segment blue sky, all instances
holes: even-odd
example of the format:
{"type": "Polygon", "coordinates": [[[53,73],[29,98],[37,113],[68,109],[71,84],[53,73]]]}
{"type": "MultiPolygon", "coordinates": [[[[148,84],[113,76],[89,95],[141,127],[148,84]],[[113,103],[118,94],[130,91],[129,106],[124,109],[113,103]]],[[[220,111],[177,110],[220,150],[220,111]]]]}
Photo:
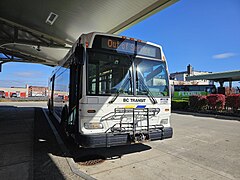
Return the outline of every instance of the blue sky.
{"type": "Polygon", "coordinates": [[[180,1],[143,21],[121,34],[128,36],[133,36],[145,40],[152,41],[163,46],[164,51],[167,58],[170,72],[182,71],[185,70],[187,65],[190,64],[197,70],[213,72],[235,70],[240,70],[240,0],[180,0],[180,1]]]}
{"type": "Polygon", "coordinates": [[[0,87],[13,87],[11,86],[18,87],[22,87],[26,85],[27,84],[32,85],[43,86],[47,86],[48,84],[48,79],[51,74],[53,69],[52,67],[43,65],[26,63],[5,63],[7,64],[3,64],[2,71],[1,73],[0,71],[0,87]]]}
{"type": "MultiPolygon", "coordinates": [[[[187,65],[191,64],[195,70],[204,71],[217,72],[235,70],[240,70],[240,0],[180,0],[180,1],[152,16],[121,33],[123,35],[153,42],[162,45],[164,51],[168,62],[170,72],[177,72],[184,71],[187,65]]],[[[3,72],[0,73],[0,86],[22,86],[27,83],[31,85],[38,85],[47,86],[47,82],[53,68],[47,66],[17,63],[8,63],[3,65],[3,72]]]]}

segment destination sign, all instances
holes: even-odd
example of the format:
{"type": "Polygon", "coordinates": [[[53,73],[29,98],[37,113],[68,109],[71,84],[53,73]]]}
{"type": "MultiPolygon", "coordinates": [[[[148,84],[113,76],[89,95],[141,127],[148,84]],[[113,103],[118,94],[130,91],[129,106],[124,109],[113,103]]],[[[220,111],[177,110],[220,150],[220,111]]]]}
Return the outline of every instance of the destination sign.
{"type": "Polygon", "coordinates": [[[115,39],[107,38],[103,38],[102,41],[102,48],[106,49],[117,50],[119,52],[123,52],[127,53],[134,54],[135,50],[135,41],[126,40],[126,39],[123,41],[119,41],[123,39],[115,39]]]}
{"type": "Polygon", "coordinates": [[[114,37],[100,36],[96,36],[95,39],[93,46],[94,47],[111,50],[117,51],[119,53],[133,54],[138,55],[156,58],[160,58],[160,50],[159,48],[145,43],[127,39],[118,38],[114,37]]]}

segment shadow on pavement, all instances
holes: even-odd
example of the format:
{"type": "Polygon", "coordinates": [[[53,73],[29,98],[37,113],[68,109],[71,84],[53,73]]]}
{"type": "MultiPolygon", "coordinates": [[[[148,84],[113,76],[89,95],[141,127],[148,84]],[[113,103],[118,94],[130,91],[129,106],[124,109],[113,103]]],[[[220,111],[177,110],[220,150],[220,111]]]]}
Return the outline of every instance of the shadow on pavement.
{"type": "Polygon", "coordinates": [[[52,131],[52,130],[49,126],[49,125],[44,116],[41,108],[35,108],[34,132],[34,144],[33,149],[34,155],[34,179],[65,179],[62,174],[62,173],[53,161],[54,157],[52,156],[59,156],[64,157],[52,131]]]}
{"type": "MultiPolygon", "coordinates": [[[[107,148],[86,149],[72,149],[71,147],[69,148],[71,151],[71,155],[72,155],[75,162],[82,162],[87,161],[92,159],[92,157],[101,158],[105,160],[109,160],[121,158],[123,156],[127,154],[135,153],[144,151],[152,149],[150,148],[152,147],[142,144],[135,144],[131,145],[119,146],[107,148]]],[[[94,158],[93,159],[94,161],[94,158]]]]}
{"type": "Polygon", "coordinates": [[[1,179],[43,179],[65,179],[63,175],[56,165],[51,156],[51,154],[57,154],[61,155],[59,150],[58,145],[55,140],[50,128],[39,112],[40,110],[33,107],[18,107],[14,105],[0,105],[0,175],[1,179]]]}
{"type": "Polygon", "coordinates": [[[140,152],[148,150],[152,149],[151,148],[150,146],[142,144],[135,144],[129,145],[119,146],[104,148],[80,148],[74,143],[73,139],[70,139],[66,137],[61,127],[56,119],[51,115],[49,117],[57,130],[63,141],[69,151],[70,152],[69,157],[73,158],[75,162],[81,162],[88,159],[94,159],[94,157],[98,158],[100,157],[106,160],[108,160],[120,158],[125,155],[128,154],[140,152]]]}

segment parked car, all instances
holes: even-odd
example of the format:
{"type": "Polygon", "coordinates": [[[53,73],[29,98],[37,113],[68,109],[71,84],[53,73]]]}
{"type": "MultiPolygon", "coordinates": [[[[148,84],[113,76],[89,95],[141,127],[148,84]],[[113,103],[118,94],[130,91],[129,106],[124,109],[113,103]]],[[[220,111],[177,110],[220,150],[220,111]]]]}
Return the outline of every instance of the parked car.
{"type": "Polygon", "coordinates": [[[17,94],[16,93],[12,93],[11,96],[11,98],[13,98],[17,97],[17,94]]]}
{"type": "Polygon", "coordinates": [[[0,98],[5,98],[5,92],[4,91],[0,91],[0,98]]]}

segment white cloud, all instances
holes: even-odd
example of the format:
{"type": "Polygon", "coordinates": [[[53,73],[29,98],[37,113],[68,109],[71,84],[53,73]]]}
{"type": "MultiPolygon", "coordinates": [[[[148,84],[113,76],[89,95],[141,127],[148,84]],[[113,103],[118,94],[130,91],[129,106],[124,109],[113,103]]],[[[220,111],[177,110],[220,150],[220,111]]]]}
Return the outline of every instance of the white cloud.
{"type": "Polygon", "coordinates": [[[221,54],[217,54],[212,56],[213,59],[225,59],[233,57],[237,55],[238,54],[232,53],[223,53],[221,54]]]}
{"type": "Polygon", "coordinates": [[[41,77],[43,74],[41,72],[37,71],[30,71],[26,72],[15,72],[14,75],[18,77],[25,78],[34,78],[41,77]]]}

